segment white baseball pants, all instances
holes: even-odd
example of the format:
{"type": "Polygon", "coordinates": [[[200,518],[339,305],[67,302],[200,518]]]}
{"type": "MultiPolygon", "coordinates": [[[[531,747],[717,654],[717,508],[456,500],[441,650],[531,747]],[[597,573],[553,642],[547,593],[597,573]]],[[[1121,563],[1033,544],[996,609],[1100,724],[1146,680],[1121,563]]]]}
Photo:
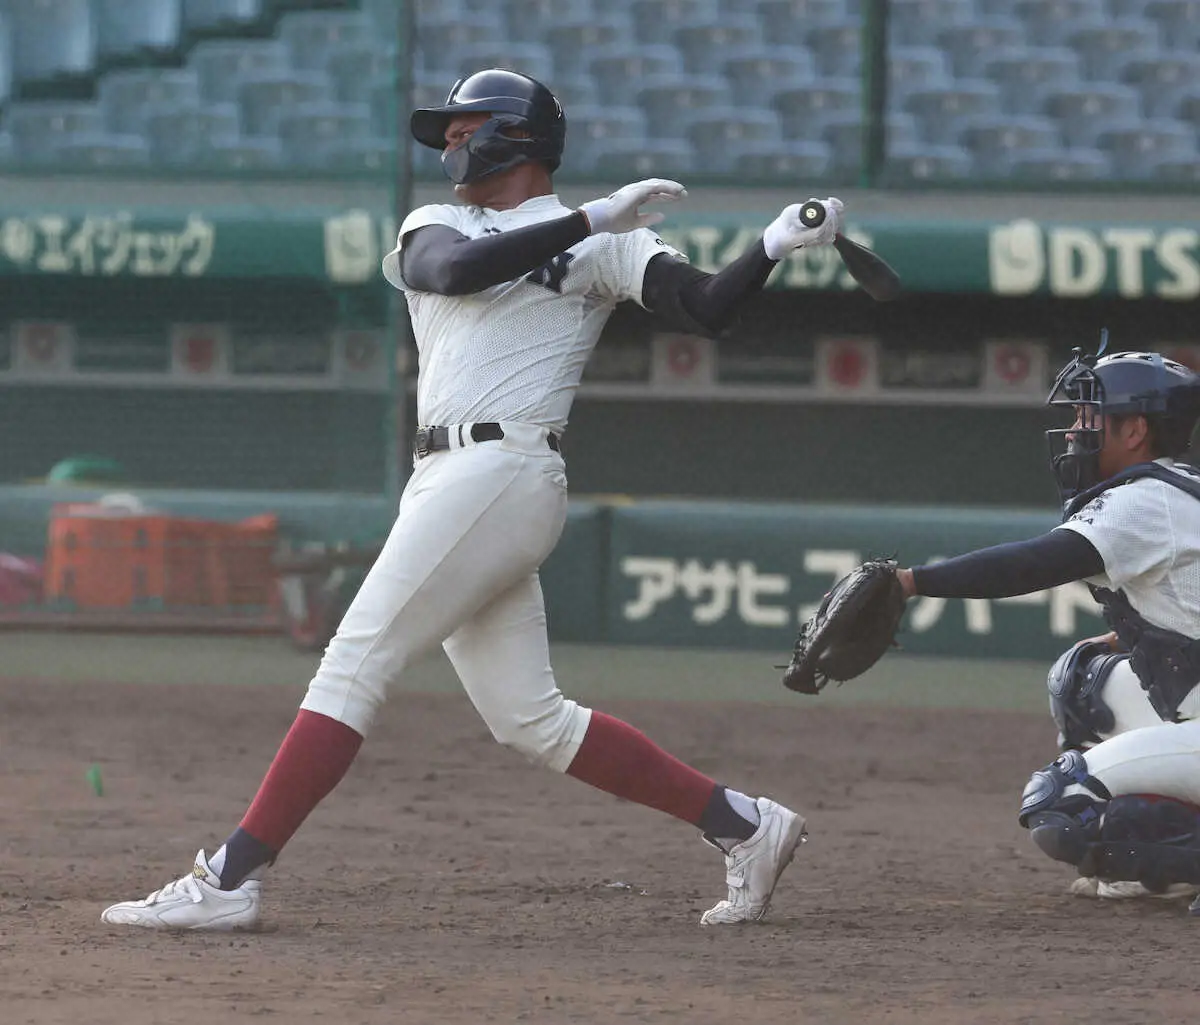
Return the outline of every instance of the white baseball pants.
{"type": "Polygon", "coordinates": [[[300,707],[341,721],[365,737],[390,683],[399,679],[407,667],[439,643],[443,645],[467,693],[497,740],[538,763],[562,772],[570,766],[589,724],[590,710],[562,697],[550,666],[545,610],[537,570],[560,538],[567,512],[567,485],[563,457],[549,448],[545,428],[503,421],[505,438],[434,453],[416,463],[382,552],[368,574],[327,649],[300,707]]]}

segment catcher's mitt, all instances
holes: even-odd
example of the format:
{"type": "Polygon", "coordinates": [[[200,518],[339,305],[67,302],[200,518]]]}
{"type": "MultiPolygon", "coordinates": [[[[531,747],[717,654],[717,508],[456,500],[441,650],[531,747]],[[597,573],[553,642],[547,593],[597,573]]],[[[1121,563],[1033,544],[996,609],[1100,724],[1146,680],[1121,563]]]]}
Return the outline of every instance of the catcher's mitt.
{"type": "Polygon", "coordinates": [[[817,695],[830,680],[843,681],[859,676],[876,663],[895,642],[894,638],[905,608],[906,597],[896,574],[897,562],[889,559],[878,559],[866,562],[836,583],[824,597],[817,611],[799,630],[791,660],[784,673],[783,682],[788,689],[817,695]]]}

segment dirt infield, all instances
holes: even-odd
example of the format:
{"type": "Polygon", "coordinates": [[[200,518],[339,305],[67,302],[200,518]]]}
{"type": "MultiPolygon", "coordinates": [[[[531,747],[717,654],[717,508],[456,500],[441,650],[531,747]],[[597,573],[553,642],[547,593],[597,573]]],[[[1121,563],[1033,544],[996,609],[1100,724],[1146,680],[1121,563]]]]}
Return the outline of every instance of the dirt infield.
{"type": "Polygon", "coordinates": [[[463,697],[452,694],[402,694],[391,703],[348,778],[307,823],[268,878],[265,930],[245,936],[171,935],[109,929],[97,917],[106,902],[140,895],[186,870],[197,847],[217,844],[237,821],[294,713],[303,687],[52,682],[0,680],[0,1016],[5,1023],[158,1025],[246,1020],[422,1023],[675,1021],[963,1023],[1101,1021],[1106,1024],[1195,1021],[1199,987],[1185,955],[1199,935],[1179,902],[1105,906],[1064,895],[1071,876],[1037,853],[1015,821],[1014,808],[1030,770],[1053,755],[1049,721],[1032,713],[790,703],[674,703],[617,699],[606,704],[681,756],[732,785],[777,796],[807,813],[812,838],[782,882],[768,923],[731,930],[702,930],[698,914],[723,893],[722,863],[690,828],[530,766],[493,743],[463,697]],[[104,796],[92,793],[84,774],[93,762],[103,771],[104,796]]]}

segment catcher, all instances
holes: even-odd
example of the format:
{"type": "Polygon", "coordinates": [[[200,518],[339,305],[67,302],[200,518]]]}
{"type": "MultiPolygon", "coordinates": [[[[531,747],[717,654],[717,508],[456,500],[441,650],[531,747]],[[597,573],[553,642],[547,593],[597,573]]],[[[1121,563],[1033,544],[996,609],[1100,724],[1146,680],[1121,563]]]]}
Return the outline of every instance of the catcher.
{"type": "Polygon", "coordinates": [[[1048,431],[1052,469],[1063,501],[1063,523],[1041,537],[982,549],[936,564],[901,569],[893,561],[870,562],[837,584],[801,632],[783,683],[802,692],[817,693],[828,679],[848,679],[868,669],[892,643],[907,597],[1003,598],[1085,580],[1102,609],[1112,632],[1077,643],[1055,662],[1048,675],[1049,700],[1063,755],[1035,773],[1024,791],[1019,818],[1041,850],[1079,870],[1072,893],[1105,898],[1194,894],[1200,886],[1200,546],[1200,471],[1184,462],[1200,412],[1200,376],[1155,351],[1086,356],[1078,349],[1055,383],[1047,405],[1073,411],[1072,426],[1048,431]]]}

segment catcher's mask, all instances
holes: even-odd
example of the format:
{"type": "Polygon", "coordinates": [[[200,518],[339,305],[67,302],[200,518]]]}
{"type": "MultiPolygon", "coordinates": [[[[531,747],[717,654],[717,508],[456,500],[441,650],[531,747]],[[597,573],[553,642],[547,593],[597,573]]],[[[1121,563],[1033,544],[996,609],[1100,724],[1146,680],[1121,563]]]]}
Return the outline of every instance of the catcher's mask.
{"type": "Polygon", "coordinates": [[[1052,470],[1064,506],[1078,494],[1102,482],[1099,456],[1104,446],[1106,416],[1143,415],[1148,421],[1158,456],[1178,457],[1186,454],[1200,409],[1200,377],[1181,364],[1156,352],[1122,352],[1103,356],[1108,333],[1102,332],[1100,348],[1094,356],[1074,348],[1072,361],[1059,373],[1046,404],[1072,410],[1073,426],[1046,431],[1052,470]]]}
{"type": "Polygon", "coordinates": [[[423,145],[443,151],[442,164],[447,177],[456,184],[468,184],[529,161],[543,162],[553,173],[560,164],[565,143],[566,123],[561,104],[545,85],[527,76],[507,70],[488,69],[455,82],[443,106],[416,109],[411,116],[410,127],[414,138],[423,145]],[[492,116],[470,136],[466,144],[451,150],[447,149],[445,130],[451,120],[460,114],[484,112],[492,116]]]}

